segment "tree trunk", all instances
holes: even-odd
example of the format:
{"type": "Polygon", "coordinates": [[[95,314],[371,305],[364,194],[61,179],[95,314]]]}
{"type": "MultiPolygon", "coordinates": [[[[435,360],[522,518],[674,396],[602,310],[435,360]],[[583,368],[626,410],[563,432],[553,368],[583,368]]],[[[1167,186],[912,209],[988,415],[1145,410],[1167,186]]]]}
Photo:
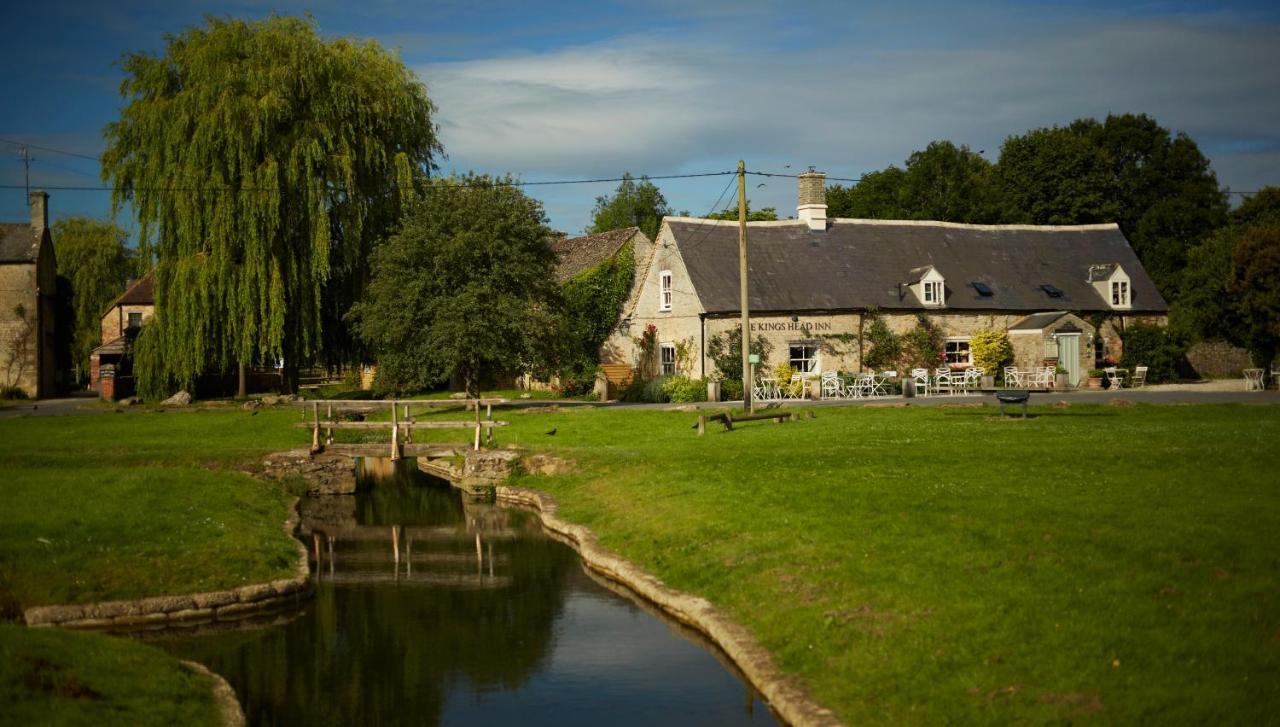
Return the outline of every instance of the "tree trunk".
{"type": "Polygon", "coordinates": [[[238,366],[238,381],[236,398],[243,399],[247,397],[247,365],[241,362],[238,366]]]}
{"type": "Polygon", "coordinates": [[[298,366],[296,362],[290,358],[286,357],[283,362],[281,373],[281,394],[296,394],[298,390],[298,366]]]}

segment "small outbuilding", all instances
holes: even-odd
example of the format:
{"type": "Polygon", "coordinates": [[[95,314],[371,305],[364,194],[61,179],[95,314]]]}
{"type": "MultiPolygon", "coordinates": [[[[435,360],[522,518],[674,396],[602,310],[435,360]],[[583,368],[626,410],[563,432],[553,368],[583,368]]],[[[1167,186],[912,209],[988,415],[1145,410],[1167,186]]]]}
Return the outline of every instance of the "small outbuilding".
{"type": "Polygon", "coordinates": [[[57,352],[57,266],[48,215],[48,193],[33,190],[29,195],[30,221],[0,224],[0,387],[16,387],[32,398],[41,398],[53,395],[59,387],[57,352]]]}

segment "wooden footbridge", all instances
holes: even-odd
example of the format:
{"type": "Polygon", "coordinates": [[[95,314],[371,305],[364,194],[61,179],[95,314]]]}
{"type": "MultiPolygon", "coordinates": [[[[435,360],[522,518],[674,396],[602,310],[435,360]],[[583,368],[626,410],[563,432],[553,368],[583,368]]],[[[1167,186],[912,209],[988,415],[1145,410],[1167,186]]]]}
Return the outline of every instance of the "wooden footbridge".
{"type": "Polygon", "coordinates": [[[413,442],[413,431],[431,429],[474,429],[472,448],[479,451],[483,443],[494,443],[494,429],[509,423],[493,420],[493,406],[509,403],[506,399],[495,398],[454,400],[332,400],[310,402],[310,421],[300,422],[294,426],[312,429],[311,452],[316,453],[328,450],[356,456],[390,457],[394,461],[406,456],[427,458],[451,456],[461,448],[455,444],[418,444],[413,442]],[[390,431],[390,444],[364,443],[334,443],[333,430],[390,431]],[[475,412],[472,420],[418,420],[416,416],[433,410],[461,407],[466,411],[475,412]],[[360,414],[378,413],[390,410],[390,421],[354,420],[335,418],[335,411],[340,417],[344,412],[360,414]],[[325,417],[321,419],[321,403],[325,409],[325,417]]]}

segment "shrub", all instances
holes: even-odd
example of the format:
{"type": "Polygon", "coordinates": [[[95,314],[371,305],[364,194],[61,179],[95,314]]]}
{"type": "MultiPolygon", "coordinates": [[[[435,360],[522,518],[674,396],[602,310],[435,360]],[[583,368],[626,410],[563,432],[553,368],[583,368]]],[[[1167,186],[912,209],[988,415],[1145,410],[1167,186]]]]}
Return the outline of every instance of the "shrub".
{"type": "Polygon", "coordinates": [[[21,387],[14,385],[8,385],[0,388],[0,400],[24,400],[28,398],[27,394],[21,387]]]}
{"type": "Polygon", "coordinates": [[[1123,350],[1120,365],[1132,372],[1138,366],[1148,366],[1147,378],[1146,383],[1159,383],[1177,380],[1185,358],[1183,346],[1165,328],[1148,324],[1137,323],[1127,326],[1122,336],[1123,350]]]}
{"type": "Polygon", "coordinates": [[[990,329],[976,331],[971,337],[970,342],[971,355],[975,366],[982,368],[987,376],[1002,377],[1003,367],[1013,364],[1014,354],[1012,345],[1007,332],[990,329]]]}
{"type": "Polygon", "coordinates": [[[671,401],[664,391],[665,378],[660,377],[655,379],[643,380],[637,379],[624,391],[620,397],[622,401],[632,403],[665,403],[671,401]]]}
{"type": "Polygon", "coordinates": [[[923,313],[917,316],[917,326],[900,337],[901,353],[898,362],[904,370],[919,368],[932,369],[943,364],[945,360],[944,346],[945,338],[939,328],[923,313]]]}
{"type": "Polygon", "coordinates": [[[671,376],[663,380],[662,392],[668,401],[679,403],[701,402],[706,400],[706,383],[701,379],[692,379],[682,376],[671,376]]]}
{"type": "Polygon", "coordinates": [[[725,379],[721,381],[721,401],[735,401],[743,399],[744,392],[742,382],[735,379],[725,379]]]}
{"type": "Polygon", "coordinates": [[[786,383],[790,381],[795,371],[790,365],[789,363],[781,363],[774,367],[773,366],[772,375],[781,383],[786,383]]]}
{"type": "Polygon", "coordinates": [[[863,367],[872,370],[878,370],[887,368],[896,364],[902,353],[902,344],[898,336],[891,331],[877,311],[867,311],[870,323],[865,336],[866,340],[870,347],[863,356],[863,367]]]}

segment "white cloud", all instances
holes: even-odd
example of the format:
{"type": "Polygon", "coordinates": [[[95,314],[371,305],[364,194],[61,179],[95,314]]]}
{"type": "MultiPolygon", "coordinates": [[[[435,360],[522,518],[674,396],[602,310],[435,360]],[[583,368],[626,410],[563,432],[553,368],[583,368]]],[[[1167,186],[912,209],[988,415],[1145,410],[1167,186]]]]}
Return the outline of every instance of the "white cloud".
{"type": "MultiPolygon", "coordinates": [[[[444,143],[456,167],[521,172],[528,178],[611,175],[624,170],[653,173],[723,168],[738,157],[818,165],[834,175],[851,176],[901,160],[933,139],[947,138],[985,150],[993,160],[1004,137],[1030,128],[1115,112],[1146,112],[1167,126],[1188,132],[1208,149],[1227,139],[1276,137],[1280,115],[1280,50],[1274,26],[1128,19],[1059,33],[1046,29],[998,47],[910,49],[807,47],[792,51],[764,51],[748,37],[731,44],[706,37],[636,36],[538,54],[429,65],[419,69],[441,110],[444,143]]],[[[1223,182],[1239,189],[1279,180],[1237,153],[1219,174],[1223,182]],[[1249,171],[1249,179],[1228,176],[1249,171]]],[[[761,203],[789,208],[793,192],[773,183],[761,203]]],[[[582,216],[590,209],[590,195],[583,194],[582,216]]],[[[673,198],[675,207],[691,205],[673,198]]]]}

